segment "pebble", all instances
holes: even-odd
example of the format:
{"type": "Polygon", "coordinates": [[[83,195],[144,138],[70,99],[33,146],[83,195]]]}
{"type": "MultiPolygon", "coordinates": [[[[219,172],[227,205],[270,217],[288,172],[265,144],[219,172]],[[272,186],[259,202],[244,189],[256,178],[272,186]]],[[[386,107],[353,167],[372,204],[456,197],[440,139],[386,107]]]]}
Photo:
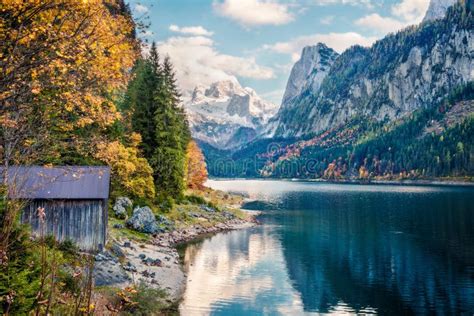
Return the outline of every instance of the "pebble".
{"type": "Polygon", "coordinates": [[[131,263],[132,262],[126,262],[128,263],[124,265],[123,268],[127,271],[133,272],[137,272],[137,270],[136,266],[131,263]]]}

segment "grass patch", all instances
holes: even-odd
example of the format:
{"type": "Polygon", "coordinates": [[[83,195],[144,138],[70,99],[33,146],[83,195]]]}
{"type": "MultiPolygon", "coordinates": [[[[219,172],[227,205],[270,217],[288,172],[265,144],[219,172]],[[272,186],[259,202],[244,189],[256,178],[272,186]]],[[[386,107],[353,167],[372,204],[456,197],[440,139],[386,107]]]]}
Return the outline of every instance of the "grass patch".
{"type": "Polygon", "coordinates": [[[145,242],[150,240],[151,236],[148,234],[143,233],[133,230],[129,229],[125,227],[125,221],[111,217],[109,217],[108,227],[109,229],[110,236],[115,239],[118,238],[122,238],[140,242],[145,242]],[[124,228],[114,228],[115,223],[116,224],[120,224],[124,226],[124,228]]]}

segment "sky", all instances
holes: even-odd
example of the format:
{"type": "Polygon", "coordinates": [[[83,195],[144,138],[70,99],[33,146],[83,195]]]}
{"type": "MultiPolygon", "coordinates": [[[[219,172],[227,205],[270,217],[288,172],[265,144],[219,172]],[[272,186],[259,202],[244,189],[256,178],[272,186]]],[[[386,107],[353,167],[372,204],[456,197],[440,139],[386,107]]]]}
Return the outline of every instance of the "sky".
{"type": "Polygon", "coordinates": [[[352,45],[370,46],[375,41],[406,26],[421,22],[428,7],[430,0],[174,0],[129,0],[129,4],[136,19],[150,26],[146,29],[141,31],[139,36],[147,43],[155,41],[162,56],[169,55],[175,67],[178,83],[184,93],[191,91],[198,85],[208,86],[215,81],[237,79],[242,85],[253,88],[263,98],[279,105],[293,64],[297,61],[304,46],[313,45],[322,42],[340,53],[352,45]]]}

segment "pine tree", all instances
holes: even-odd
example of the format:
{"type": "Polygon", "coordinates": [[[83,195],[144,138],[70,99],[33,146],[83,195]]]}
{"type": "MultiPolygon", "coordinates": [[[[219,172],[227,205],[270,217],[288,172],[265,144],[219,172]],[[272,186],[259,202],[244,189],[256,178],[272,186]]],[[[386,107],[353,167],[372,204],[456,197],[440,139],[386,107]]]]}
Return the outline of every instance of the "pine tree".
{"type": "Polygon", "coordinates": [[[138,62],[135,68],[135,77],[129,87],[125,100],[124,108],[129,110],[132,114],[132,129],[142,136],[141,150],[149,162],[153,170],[156,192],[162,197],[170,197],[177,198],[181,197],[185,188],[185,161],[186,149],[191,137],[184,110],[180,105],[180,96],[172,64],[168,56],[161,64],[156,44],[152,43],[148,57],[138,62]]]}
{"type": "Polygon", "coordinates": [[[180,94],[177,87],[174,72],[169,57],[165,57],[162,68],[163,79],[157,90],[155,100],[159,105],[155,113],[154,120],[156,128],[155,135],[156,146],[151,163],[155,173],[155,182],[157,187],[157,191],[164,195],[180,198],[182,196],[185,186],[185,157],[186,147],[190,139],[190,134],[184,111],[179,105],[180,99],[180,94]]]}
{"type": "Polygon", "coordinates": [[[156,125],[153,118],[159,105],[155,99],[157,91],[163,80],[159,57],[155,43],[153,42],[148,59],[139,60],[135,67],[135,78],[130,84],[126,97],[125,108],[132,111],[132,129],[142,136],[141,150],[147,159],[151,159],[157,144],[155,140],[156,125]]]}
{"type": "Polygon", "coordinates": [[[152,41],[152,44],[149,55],[148,60],[152,68],[157,80],[157,81],[161,80],[162,70],[162,68],[160,64],[160,59],[159,54],[157,50],[156,43],[152,41]]]}

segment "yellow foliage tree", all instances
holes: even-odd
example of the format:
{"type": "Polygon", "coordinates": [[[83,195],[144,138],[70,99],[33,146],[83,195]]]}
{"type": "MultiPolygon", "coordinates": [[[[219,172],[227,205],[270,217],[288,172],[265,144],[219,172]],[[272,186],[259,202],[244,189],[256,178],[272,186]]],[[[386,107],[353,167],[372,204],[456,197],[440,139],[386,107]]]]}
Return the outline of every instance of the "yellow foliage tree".
{"type": "Polygon", "coordinates": [[[188,143],[186,154],[186,166],[187,170],[186,175],[186,183],[188,188],[195,189],[202,189],[206,180],[207,180],[208,174],[205,161],[204,156],[201,150],[194,140],[188,143]]]}
{"type": "Polygon", "coordinates": [[[29,153],[37,152],[48,144],[61,142],[65,147],[73,143],[76,147],[80,142],[80,137],[75,131],[92,127],[104,130],[120,117],[111,98],[114,92],[123,87],[128,80],[129,70],[137,56],[136,44],[131,35],[134,27],[132,19],[120,13],[119,2],[110,0],[69,1],[63,0],[25,1],[6,0],[1,3],[0,34],[0,113],[0,121],[4,136],[1,144],[4,149],[16,146],[16,150],[2,151],[4,159],[22,163],[27,149],[29,153]]]}
{"type": "Polygon", "coordinates": [[[122,118],[114,103],[114,95],[126,86],[130,76],[130,71],[139,53],[138,45],[134,35],[134,23],[122,0],[86,0],[82,1],[62,0],[25,1],[3,0],[0,6],[0,96],[0,155],[4,165],[36,163],[76,163],[85,157],[92,157],[110,165],[119,182],[137,196],[152,196],[153,192],[149,187],[149,166],[146,160],[139,158],[136,143],[124,145],[107,134],[112,126],[122,118]]]}
{"type": "Polygon", "coordinates": [[[97,144],[97,150],[94,156],[112,167],[112,172],[117,176],[112,180],[119,182],[117,187],[123,187],[130,193],[135,196],[153,198],[155,195],[155,189],[153,179],[153,171],[145,158],[139,158],[137,146],[141,139],[139,134],[134,133],[130,136],[133,142],[132,146],[127,147],[118,141],[112,141],[110,142],[104,141],[97,144]]]}
{"type": "Polygon", "coordinates": [[[369,172],[365,166],[361,166],[359,169],[359,178],[362,179],[368,179],[369,177],[369,172]]]}

